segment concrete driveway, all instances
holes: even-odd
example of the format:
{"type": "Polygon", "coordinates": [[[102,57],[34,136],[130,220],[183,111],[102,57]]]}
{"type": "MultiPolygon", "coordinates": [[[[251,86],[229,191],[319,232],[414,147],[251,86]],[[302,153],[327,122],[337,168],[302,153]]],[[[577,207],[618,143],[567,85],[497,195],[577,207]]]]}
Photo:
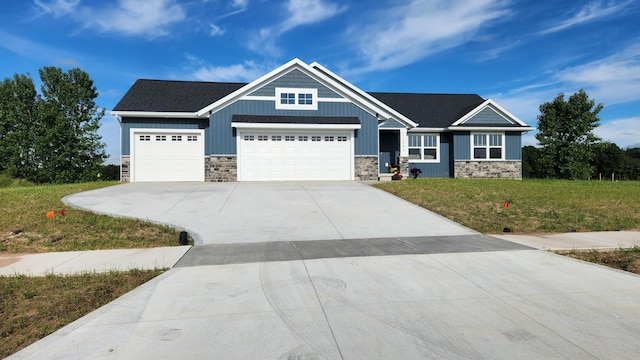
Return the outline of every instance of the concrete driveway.
{"type": "Polygon", "coordinates": [[[71,195],[63,199],[66,204],[100,213],[137,218],[168,224],[188,230],[198,244],[222,244],[253,243],[271,241],[294,241],[340,239],[461,235],[478,234],[471,230],[394,196],[365,184],[353,182],[274,182],[246,183],[237,182],[233,183],[139,183],[125,184],[71,195]]]}
{"type": "Polygon", "coordinates": [[[560,256],[476,233],[365,185],[333,183],[241,184],[166,185],[131,184],[73,196],[65,201],[116,214],[115,208],[126,210],[119,215],[141,216],[157,221],[175,213],[172,223],[181,223],[208,245],[194,246],[175,268],[9,358],[14,359],[167,359],[186,357],[197,359],[623,359],[640,359],[637,339],[640,334],[640,277],[560,256]],[[288,224],[312,218],[325,224],[309,231],[322,239],[305,234],[304,226],[288,224]],[[230,221],[227,225],[209,217],[216,213],[230,221]],[[264,218],[279,219],[276,227],[270,228],[264,218]],[[294,211],[287,212],[282,200],[290,201],[294,211]],[[305,239],[287,238],[293,231],[305,239]],[[203,217],[207,204],[216,205],[203,217]],[[411,222],[393,215],[412,216],[411,222]],[[223,230],[240,225],[242,231],[223,230]],[[208,228],[222,226],[219,233],[208,228]],[[358,199],[364,201],[359,208],[354,201],[358,199]],[[270,229],[267,235],[255,229],[270,229]],[[380,230],[384,235],[379,237],[372,229],[380,230]]]}

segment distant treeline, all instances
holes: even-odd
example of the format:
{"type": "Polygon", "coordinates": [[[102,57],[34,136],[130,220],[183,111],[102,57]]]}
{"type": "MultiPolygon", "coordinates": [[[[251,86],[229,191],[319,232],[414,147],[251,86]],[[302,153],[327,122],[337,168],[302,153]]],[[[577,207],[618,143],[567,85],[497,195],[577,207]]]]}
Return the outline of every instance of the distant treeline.
{"type": "MultiPolygon", "coordinates": [[[[640,148],[633,148],[621,149],[616,144],[608,142],[602,142],[594,145],[595,158],[590,163],[592,169],[590,179],[598,180],[601,176],[604,180],[611,180],[613,173],[615,180],[640,180],[640,148]]],[[[539,161],[541,153],[541,149],[533,146],[525,146],[523,149],[523,178],[546,178],[547,173],[539,161]]]]}

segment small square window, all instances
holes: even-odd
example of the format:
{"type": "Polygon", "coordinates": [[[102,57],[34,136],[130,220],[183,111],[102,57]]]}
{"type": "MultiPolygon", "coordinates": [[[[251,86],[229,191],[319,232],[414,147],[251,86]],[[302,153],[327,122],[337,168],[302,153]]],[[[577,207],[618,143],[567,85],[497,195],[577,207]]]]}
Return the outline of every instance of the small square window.
{"type": "Polygon", "coordinates": [[[311,93],[299,93],[298,96],[298,104],[301,105],[312,105],[313,101],[313,97],[311,93]]]}
{"type": "Polygon", "coordinates": [[[500,148],[490,148],[489,152],[490,158],[491,159],[501,159],[502,157],[502,149],[500,148]]]}
{"type": "Polygon", "coordinates": [[[155,140],[158,141],[166,141],[166,135],[156,135],[155,140]]]}
{"type": "Polygon", "coordinates": [[[282,136],[278,135],[273,135],[271,138],[272,141],[280,141],[282,140],[282,136]]]}
{"type": "Polygon", "coordinates": [[[337,139],[340,142],[346,142],[347,140],[347,136],[338,136],[337,139]]]}
{"type": "Polygon", "coordinates": [[[255,137],[254,139],[254,135],[244,135],[243,139],[246,141],[254,141],[255,137]]]}
{"type": "Polygon", "coordinates": [[[295,136],[288,135],[286,136],[285,137],[285,141],[295,141],[295,136]]]}
{"type": "Polygon", "coordinates": [[[198,141],[198,136],[196,135],[188,135],[187,137],[187,141],[198,141]]]}
{"type": "Polygon", "coordinates": [[[316,142],[317,142],[321,141],[322,137],[320,136],[312,136],[311,139],[311,141],[316,142]]]}
{"type": "Polygon", "coordinates": [[[486,159],[486,148],[474,148],[474,159],[486,159]]]}
{"type": "Polygon", "coordinates": [[[308,136],[298,136],[298,141],[308,141],[308,136]]]}
{"type": "Polygon", "coordinates": [[[180,135],[172,135],[171,138],[172,141],[182,141],[182,136],[180,135]]]}
{"type": "Polygon", "coordinates": [[[139,140],[142,141],[150,141],[151,139],[150,135],[140,135],[139,140]]]}
{"type": "Polygon", "coordinates": [[[269,137],[266,135],[258,135],[258,141],[268,141],[269,137]]]}
{"type": "Polygon", "coordinates": [[[330,142],[334,141],[334,136],[326,136],[325,135],[324,140],[330,142]]]}
{"type": "Polygon", "coordinates": [[[281,93],[280,98],[280,103],[284,105],[291,105],[295,104],[295,93],[281,93]]]}

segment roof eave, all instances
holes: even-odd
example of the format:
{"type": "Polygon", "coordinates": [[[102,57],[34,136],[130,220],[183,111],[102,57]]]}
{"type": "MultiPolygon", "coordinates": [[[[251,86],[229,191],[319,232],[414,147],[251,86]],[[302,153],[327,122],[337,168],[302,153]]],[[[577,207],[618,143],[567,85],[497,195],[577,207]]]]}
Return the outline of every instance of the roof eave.
{"type": "Polygon", "coordinates": [[[536,130],[534,127],[526,126],[502,127],[493,127],[471,126],[451,126],[446,129],[452,131],[484,131],[488,132],[497,131],[523,131],[523,132],[536,130]]]}
{"type": "Polygon", "coordinates": [[[111,115],[118,117],[126,117],[149,118],[182,118],[187,119],[202,118],[202,116],[198,116],[196,112],[159,112],[137,111],[111,111],[111,115]]]}

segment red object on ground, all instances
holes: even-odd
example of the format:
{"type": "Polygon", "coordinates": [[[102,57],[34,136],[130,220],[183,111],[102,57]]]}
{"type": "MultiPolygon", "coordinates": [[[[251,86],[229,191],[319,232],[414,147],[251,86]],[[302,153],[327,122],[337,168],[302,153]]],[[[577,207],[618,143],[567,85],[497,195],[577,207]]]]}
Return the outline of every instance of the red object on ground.
{"type": "Polygon", "coordinates": [[[51,219],[55,217],[55,212],[53,211],[48,212],[46,213],[46,217],[47,219],[51,219]]]}
{"type": "Polygon", "coordinates": [[[62,216],[65,216],[65,209],[62,209],[60,212],[61,217],[62,216]]]}
{"type": "Polygon", "coordinates": [[[509,207],[509,202],[505,202],[503,206],[504,210],[505,209],[509,207]]]}

